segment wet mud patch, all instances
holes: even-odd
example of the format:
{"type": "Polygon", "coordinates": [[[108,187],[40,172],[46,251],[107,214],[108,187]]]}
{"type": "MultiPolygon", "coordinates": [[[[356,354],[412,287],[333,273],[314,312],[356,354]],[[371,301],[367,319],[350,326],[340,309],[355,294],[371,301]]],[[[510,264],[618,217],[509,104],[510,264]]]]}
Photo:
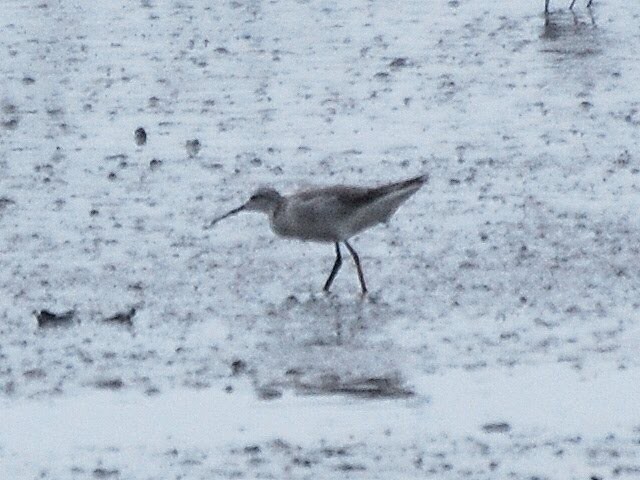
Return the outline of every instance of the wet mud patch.
{"type": "MultiPolygon", "coordinates": [[[[188,0],[173,6],[158,2],[47,2],[34,9],[18,0],[6,4],[8,23],[0,32],[0,45],[9,53],[0,66],[4,86],[0,115],[0,398],[7,420],[23,418],[0,445],[0,478],[115,476],[121,478],[506,478],[634,478],[638,463],[637,434],[607,406],[622,383],[607,385],[597,414],[572,430],[564,425],[569,408],[546,430],[540,428],[554,408],[535,418],[496,412],[462,430],[466,415],[450,416],[451,398],[439,399],[432,380],[460,371],[474,379],[490,377],[483,387],[461,401],[477,402],[493,390],[495,377],[524,365],[543,372],[566,368],[584,382],[638,369],[637,341],[640,280],[638,273],[638,103],[638,3],[621,0],[595,1],[591,13],[579,2],[574,15],[558,0],[545,25],[541,4],[520,0],[488,6],[480,2],[377,2],[365,5],[275,1],[205,4],[188,0]],[[431,173],[432,183],[400,210],[387,227],[376,227],[355,240],[377,302],[359,304],[355,271],[341,272],[334,297],[318,297],[332,256],[274,238],[265,219],[242,217],[206,237],[200,229],[221,210],[265,182],[286,192],[306,184],[375,184],[423,173],[431,173]],[[69,433],[45,422],[57,404],[66,421],[76,421],[75,400],[103,397],[110,419],[147,400],[159,408],[145,437],[139,428],[149,412],[140,410],[126,426],[99,417],[82,447],[58,444],[69,433]],[[80,321],[69,328],[38,329],[33,309],[45,309],[55,316],[74,308],[80,321]],[[225,401],[208,402],[217,391],[236,408],[226,417],[243,421],[220,433],[225,417],[202,422],[225,401]],[[121,442],[95,437],[114,424],[125,431],[121,442]],[[174,414],[191,394],[206,408],[174,414]],[[610,416],[610,435],[590,434],[588,428],[610,416]],[[265,439],[266,417],[289,428],[265,439]],[[372,409],[357,433],[350,429],[361,410],[372,409]],[[308,422],[298,412],[316,412],[328,405],[335,407],[308,422]],[[346,416],[321,435],[317,430],[342,413],[346,416]],[[32,438],[25,427],[50,426],[32,438]],[[412,417],[402,429],[393,413],[412,417]],[[296,410],[289,401],[306,403],[308,410],[296,410]],[[270,416],[251,417],[262,406],[270,416]],[[444,404],[441,419],[429,415],[444,404]],[[143,125],[147,138],[134,134],[143,125]]],[[[601,402],[589,392],[576,400],[601,402]]]]}

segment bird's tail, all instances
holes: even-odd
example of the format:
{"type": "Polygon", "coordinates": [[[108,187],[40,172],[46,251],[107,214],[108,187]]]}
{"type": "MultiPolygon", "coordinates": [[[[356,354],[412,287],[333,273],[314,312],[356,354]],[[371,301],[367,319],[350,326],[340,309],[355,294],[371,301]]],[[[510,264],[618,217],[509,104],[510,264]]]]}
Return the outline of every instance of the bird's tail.
{"type": "Polygon", "coordinates": [[[416,193],[429,179],[429,175],[425,174],[410,179],[378,187],[371,190],[368,194],[370,200],[367,208],[372,211],[368,218],[375,218],[377,223],[386,223],[403,202],[416,193]]]}
{"type": "Polygon", "coordinates": [[[401,189],[407,187],[415,185],[416,186],[421,186],[429,182],[429,174],[424,174],[419,176],[412,178],[408,180],[402,181],[395,184],[401,189]]]}

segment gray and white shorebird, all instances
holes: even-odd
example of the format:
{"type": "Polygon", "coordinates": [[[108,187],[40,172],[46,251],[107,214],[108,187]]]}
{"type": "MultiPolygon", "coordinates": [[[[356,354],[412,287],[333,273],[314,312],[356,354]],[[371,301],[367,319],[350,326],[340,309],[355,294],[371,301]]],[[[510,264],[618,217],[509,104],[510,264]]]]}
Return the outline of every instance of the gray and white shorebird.
{"type": "Polygon", "coordinates": [[[348,241],[353,236],[380,223],[388,222],[399,206],[420,189],[428,180],[429,176],[425,174],[411,179],[375,187],[334,186],[302,191],[286,196],[271,188],[259,188],[246,203],[213,220],[206,228],[211,228],[219,221],[243,211],[255,211],[265,213],[269,216],[271,229],[279,236],[307,241],[335,243],[336,259],[323,290],[328,291],[342,264],[341,243],[347,248],[355,263],[363,296],[367,290],[359,256],[348,241]]]}
{"type": "MultiPolygon", "coordinates": [[[[545,0],[545,14],[548,14],[549,12],[549,6],[550,0],[545,0]]],[[[587,8],[591,8],[593,0],[588,0],[587,4],[587,8]]],[[[576,1],[576,0],[572,0],[569,8],[572,10],[576,1]]]]}

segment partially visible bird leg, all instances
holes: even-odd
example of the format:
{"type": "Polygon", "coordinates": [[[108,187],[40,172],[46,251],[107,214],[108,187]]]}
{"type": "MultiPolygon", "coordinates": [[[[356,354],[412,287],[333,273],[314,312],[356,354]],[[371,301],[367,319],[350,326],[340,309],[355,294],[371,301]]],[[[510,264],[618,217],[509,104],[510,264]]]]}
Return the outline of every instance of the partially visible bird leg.
{"type": "Polygon", "coordinates": [[[331,285],[340,268],[342,264],[342,258],[338,242],[335,243],[336,251],[336,259],[330,274],[324,286],[323,291],[328,292],[331,285]]]}
{"type": "Polygon", "coordinates": [[[346,246],[354,260],[355,265],[356,265],[363,296],[367,293],[367,290],[359,258],[358,254],[356,252],[347,241],[344,241],[345,246],[346,246]]]}

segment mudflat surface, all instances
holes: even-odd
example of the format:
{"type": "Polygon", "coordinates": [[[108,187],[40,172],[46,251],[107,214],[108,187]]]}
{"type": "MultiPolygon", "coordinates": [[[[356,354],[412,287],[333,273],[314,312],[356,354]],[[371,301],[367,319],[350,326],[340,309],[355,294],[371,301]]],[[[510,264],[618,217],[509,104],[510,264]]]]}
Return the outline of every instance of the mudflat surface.
{"type": "Polygon", "coordinates": [[[640,474],[640,269],[640,95],[640,3],[613,0],[573,9],[555,1],[546,20],[541,5],[522,0],[496,5],[476,1],[343,3],[326,1],[138,2],[4,2],[0,21],[0,478],[559,478],[633,478],[640,474]],[[261,214],[242,214],[203,230],[210,219],[243,203],[257,186],[270,185],[285,193],[315,185],[378,185],[427,172],[432,178],[389,222],[353,238],[372,294],[361,300],[355,270],[348,256],[329,296],[320,292],[334,260],[332,246],[277,239],[261,214]],[[39,328],[33,311],[74,312],[65,326],[39,328]],[[148,132],[146,145],[136,146],[133,132],[141,126],[148,132]],[[131,322],[113,320],[135,309],[131,322]],[[195,138],[202,144],[198,152],[186,147],[195,138]]]}

